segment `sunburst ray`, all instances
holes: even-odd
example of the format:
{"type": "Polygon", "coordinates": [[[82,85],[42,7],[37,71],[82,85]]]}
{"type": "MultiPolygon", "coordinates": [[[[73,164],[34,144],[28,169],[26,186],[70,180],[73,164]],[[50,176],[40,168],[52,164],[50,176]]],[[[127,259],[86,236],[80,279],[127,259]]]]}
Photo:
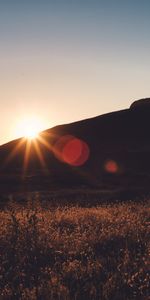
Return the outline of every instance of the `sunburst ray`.
{"type": "Polygon", "coordinates": [[[2,167],[2,168],[7,166],[13,159],[17,154],[19,151],[21,147],[26,141],[25,137],[24,139],[23,137],[18,143],[12,150],[4,161],[2,167]]]}
{"type": "Polygon", "coordinates": [[[29,138],[26,142],[25,154],[24,155],[23,170],[23,179],[25,177],[27,172],[29,161],[30,156],[31,144],[32,142],[29,138]]]}
{"type": "Polygon", "coordinates": [[[40,135],[38,137],[38,141],[42,144],[51,152],[53,151],[53,146],[49,144],[47,140],[45,139],[40,135]]]}
{"type": "Polygon", "coordinates": [[[38,140],[34,139],[36,140],[33,140],[33,144],[37,155],[39,159],[40,163],[42,167],[42,169],[44,173],[45,174],[49,173],[48,172],[47,166],[45,161],[41,150],[39,145],[38,140]]]}

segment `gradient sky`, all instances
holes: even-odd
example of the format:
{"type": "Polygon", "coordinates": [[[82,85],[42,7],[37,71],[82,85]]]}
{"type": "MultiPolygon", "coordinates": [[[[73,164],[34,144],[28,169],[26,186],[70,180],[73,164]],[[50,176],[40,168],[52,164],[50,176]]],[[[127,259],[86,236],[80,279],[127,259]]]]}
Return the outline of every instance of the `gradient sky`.
{"type": "Polygon", "coordinates": [[[0,145],[18,136],[18,127],[22,118],[33,115],[43,120],[42,130],[60,124],[91,117],[112,111],[127,108],[136,99],[150,96],[150,1],[124,0],[51,0],[0,0],[0,118],[1,122],[0,133],[0,145]]]}

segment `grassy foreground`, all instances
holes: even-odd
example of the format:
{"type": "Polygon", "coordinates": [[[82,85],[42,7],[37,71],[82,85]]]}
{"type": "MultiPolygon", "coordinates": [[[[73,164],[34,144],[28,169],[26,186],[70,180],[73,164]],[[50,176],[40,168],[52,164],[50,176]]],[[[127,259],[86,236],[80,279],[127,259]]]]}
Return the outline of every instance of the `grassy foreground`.
{"type": "Polygon", "coordinates": [[[100,299],[123,300],[134,299],[145,300],[149,299],[150,269],[149,257],[150,253],[150,212],[149,203],[143,204],[124,203],[111,205],[105,205],[88,208],[76,206],[53,207],[49,204],[47,207],[43,207],[39,200],[33,203],[30,199],[26,205],[20,205],[14,202],[10,202],[6,208],[0,211],[0,299],[38,299],[43,300],[52,299],[56,300],[59,299],[77,300],[100,299]]]}

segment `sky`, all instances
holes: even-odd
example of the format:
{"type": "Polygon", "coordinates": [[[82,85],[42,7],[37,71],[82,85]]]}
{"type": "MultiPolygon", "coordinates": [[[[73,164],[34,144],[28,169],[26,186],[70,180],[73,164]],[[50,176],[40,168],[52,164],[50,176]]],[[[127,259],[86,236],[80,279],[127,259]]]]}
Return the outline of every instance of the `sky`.
{"type": "Polygon", "coordinates": [[[1,122],[0,131],[0,145],[23,135],[19,130],[23,119],[36,118],[41,121],[41,130],[58,125],[96,116],[109,112],[126,108],[135,100],[150,96],[150,0],[144,0],[73,0],[0,0],[0,118],[1,122]]]}

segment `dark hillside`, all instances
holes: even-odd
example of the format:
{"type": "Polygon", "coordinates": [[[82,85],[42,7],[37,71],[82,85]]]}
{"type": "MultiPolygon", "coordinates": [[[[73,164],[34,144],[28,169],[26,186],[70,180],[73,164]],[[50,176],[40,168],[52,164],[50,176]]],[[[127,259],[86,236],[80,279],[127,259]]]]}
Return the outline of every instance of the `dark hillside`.
{"type": "Polygon", "coordinates": [[[57,126],[48,130],[41,132],[38,142],[31,141],[30,144],[24,139],[19,139],[6,144],[0,147],[0,172],[1,182],[4,187],[4,182],[29,182],[41,185],[46,184],[59,184],[66,185],[87,184],[99,186],[129,186],[142,187],[148,189],[150,176],[150,139],[149,135],[150,123],[150,105],[145,104],[145,98],[137,105],[131,105],[130,109],[110,113],[96,117],[64,125],[57,126]]]}

